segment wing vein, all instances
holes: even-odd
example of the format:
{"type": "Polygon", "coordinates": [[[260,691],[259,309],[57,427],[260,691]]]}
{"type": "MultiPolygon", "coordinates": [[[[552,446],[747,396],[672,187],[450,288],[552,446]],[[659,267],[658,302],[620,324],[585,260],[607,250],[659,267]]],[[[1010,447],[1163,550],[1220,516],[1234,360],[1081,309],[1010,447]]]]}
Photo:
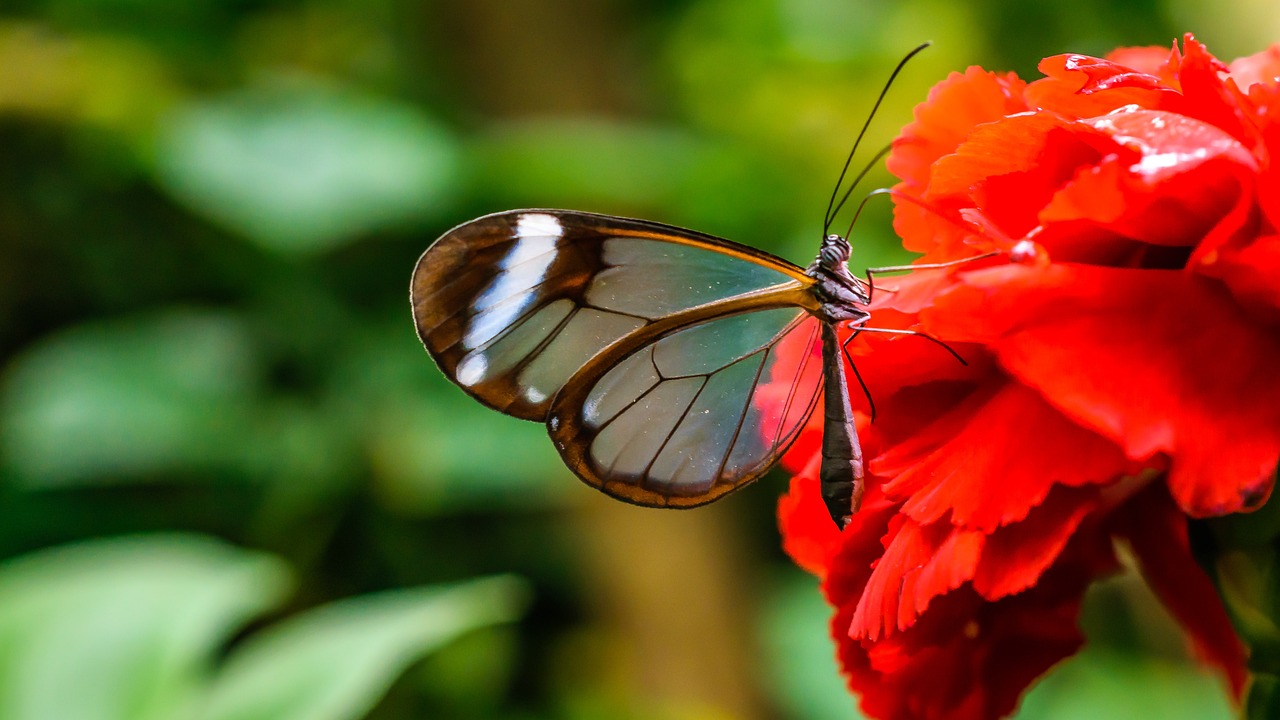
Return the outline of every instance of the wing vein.
{"type": "Polygon", "coordinates": [[[560,334],[581,309],[581,307],[574,307],[545,337],[520,360],[511,367],[508,373],[519,378],[520,373],[540,355],[560,334]]]}
{"type": "Polygon", "coordinates": [[[684,421],[702,393],[709,383],[710,376],[704,376],[698,390],[690,400],[681,414],[663,440],[646,465],[641,476],[641,485],[648,485],[649,474],[654,464],[661,455],[684,421]]]}
{"type": "MultiPolygon", "coordinates": [[[[794,400],[804,373],[808,366],[813,354],[810,350],[815,334],[812,330],[806,345],[806,350],[800,363],[797,372],[790,385],[787,398],[784,404],[779,423],[774,436],[773,447],[778,447],[788,417],[793,400],[794,400]]],[[[815,326],[815,331],[821,326],[815,326]]],[[[774,350],[771,346],[770,351],[774,350]]]]}
{"type": "MultiPolygon", "coordinates": [[[[635,398],[620,408],[616,413],[605,420],[594,430],[594,436],[598,437],[609,425],[620,417],[660,386],[664,380],[659,374],[659,380],[641,393],[635,398]]],[[[652,357],[652,346],[646,348],[652,357]]]]}
{"type": "MultiPolygon", "coordinates": [[[[495,344],[507,337],[540,311],[554,303],[549,303],[532,307],[524,313],[511,321],[505,328],[483,343],[469,350],[467,354],[479,353],[484,354],[495,344]]],[[[439,352],[443,353],[451,350],[457,346],[465,339],[465,335],[460,335],[457,339],[442,347],[439,352]]]]}
{"type": "Polygon", "coordinates": [[[719,466],[716,477],[717,484],[724,475],[724,470],[740,436],[750,406],[750,402],[764,369],[766,359],[762,358],[746,396],[740,416],[735,427],[734,432],[719,466]]]}

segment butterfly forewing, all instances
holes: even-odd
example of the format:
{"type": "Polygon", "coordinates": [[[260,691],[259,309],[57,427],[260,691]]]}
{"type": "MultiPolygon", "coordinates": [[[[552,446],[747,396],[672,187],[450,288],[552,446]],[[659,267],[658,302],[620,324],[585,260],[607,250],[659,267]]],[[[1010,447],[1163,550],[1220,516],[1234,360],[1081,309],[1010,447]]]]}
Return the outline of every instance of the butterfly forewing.
{"type": "Polygon", "coordinates": [[[419,337],[448,376],[480,401],[509,415],[545,421],[552,401],[569,378],[600,351],[621,338],[684,311],[774,286],[808,287],[813,281],[797,266],[766,253],[720,239],[656,223],[568,211],[524,210],[485,216],[449,231],[421,256],[412,279],[411,298],[419,337]]]}
{"type": "Polygon", "coordinates": [[[620,359],[574,376],[564,396],[552,407],[551,434],[566,461],[585,481],[618,498],[643,505],[685,507],[707,503],[756,479],[772,466],[805,424],[821,393],[823,379],[818,344],[820,322],[799,307],[778,307],[716,318],[674,330],[655,341],[611,350],[620,359]]]}

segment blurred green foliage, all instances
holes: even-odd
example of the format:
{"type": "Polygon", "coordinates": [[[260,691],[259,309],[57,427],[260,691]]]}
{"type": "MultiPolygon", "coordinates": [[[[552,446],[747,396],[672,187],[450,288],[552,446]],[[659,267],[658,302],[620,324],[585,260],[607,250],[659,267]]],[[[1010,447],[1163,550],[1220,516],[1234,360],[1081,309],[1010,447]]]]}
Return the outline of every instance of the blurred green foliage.
{"type": "Polygon", "coordinates": [[[14,720],[62,717],[83,720],[337,720],[364,716],[403,666],[461,634],[492,623],[512,620],[523,604],[524,584],[506,577],[477,580],[444,588],[388,591],[325,605],[251,634],[219,659],[221,645],[249,620],[280,603],[289,584],[289,570],[277,559],[198,536],[159,535],[94,541],[40,552],[0,566],[0,639],[6,683],[0,694],[0,716],[14,720]]]}
{"type": "MultiPolygon", "coordinates": [[[[658,513],[612,504],[576,484],[537,427],[484,410],[447,383],[415,340],[405,299],[416,256],[447,227],[483,213],[520,206],[563,206],[687,225],[808,261],[838,165],[894,62],[923,39],[936,43],[901,76],[865,145],[883,147],[934,81],[970,63],[1031,74],[1039,57],[1068,50],[1101,53],[1118,44],[1164,44],[1192,29],[1224,58],[1257,50],[1280,34],[1278,15],[1260,0],[1203,6],[1188,0],[1046,4],[1024,0],[659,0],[9,0],[0,11],[0,559],[0,699],[0,717],[22,720],[193,718],[842,718],[855,712],[833,668],[824,607],[814,586],[780,556],[772,516],[776,482],[696,513],[658,513]],[[510,572],[527,580],[475,579],[510,572]]],[[[1095,644],[1029,696],[1025,718],[1156,716],[1226,717],[1217,685],[1190,665],[1169,624],[1133,583],[1098,592],[1089,624],[1095,644]]],[[[856,266],[900,261],[884,205],[874,205],[855,233],[856,266]]],[[[867,187],[891,182],[877,170],[867,187]]]]}

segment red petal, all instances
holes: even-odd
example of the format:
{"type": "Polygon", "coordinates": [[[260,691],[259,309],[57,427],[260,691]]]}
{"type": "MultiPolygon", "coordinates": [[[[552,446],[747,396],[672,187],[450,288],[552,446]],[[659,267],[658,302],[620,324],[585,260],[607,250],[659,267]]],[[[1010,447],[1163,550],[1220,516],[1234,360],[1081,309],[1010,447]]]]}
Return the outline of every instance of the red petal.
{"type": "Polygon", "coordinates": [[[1253,55],[1237,59],[1229,64],[1229,71],[1232,78],[1241,89],[1248,90],[1252,85],[1261,83],[1274,84],[1280,83],[1280,44],[1275,44],[1263,51],[1253,55]]]}
{"type": "Polygon", "coordinates": [[[1139,71],[1115,62],[1078,54],[1052,56],[1041,61],[1038,69],[1047,76],[1031,83],[1026,87],[1025,97],[1031,106],[1060,113],[1066,116],[1080,118],[1097,117],[1127,105],[1149,108],[1159,108],[1164,97],[1173,91],[1161,77],[1139,71]]]}
{"type": "Polygon", "coordinates": [[[1024,521],[1001,528],[989,537],[973,580],[974,589],[989,601],[1023,591],[1035,584],[1060,555],[1084,519],[1100,507],[1099,492],[1092,488],[1077,489],[1059,486],[1055,489],[1044,502],[1032,510],[1024,521]]]}
{"type": "Polygon", "coordinates": [[[899,720],[993,720],[1011,713],[1025,689],[1052,665],[1075,652],[1083,641],[1076,624],[1084,588],[1099,574],[1111,571],[1113,565],[1107,544],[1074,542],[1058,565],[1030,590],[990,603],[966,587],[937,599],[912,627],[876,642],[854,640],[847,634],[855,604],[864,587],[866,574],[858,565],[845,566],[838,558],[827,584],[828,598],[837,609],[831,628],[838,645],[838,656],[852,691],[861,695],[861,707],[866,716],[899,720]]]}
{"type": "Polygon", "coordinates": [[[820,459],[815,453],[813,460],[803,473],[793,478],[788,491],[779,501],[778,514],[784,549],[798,565],[821,578],[825,578],[839,553],[844,553],[843,563],[862,563],[869,576],[872,564],[881,552],[880,542],[890,517],[896,513],[897,504],[887,499],[872,478],[865,490],[862,507],[842,533],[832,520],[821,497],[817,476],[820,459]],[[851,551],[869,550],[861,560],[853,561],[848,558],[851,551]]]}
{"type": "Polygon", "coordinates": [[[944,416],[870,462],[869,469],[875,475],[894,478],[883,486],[887,495],[906,500],[902,511],[921,523],[930,524],[949,516],[949,522],[986,533],[1026,518],[1032,508],[1042,503],[1055,484],[1078,486],[1107,482],[1127,472],[1132,466],[1115,443],[1068,420],[1031,389],[1017,383],[996,381],[944,416]]]}
{"type": "Polygon", "coordinates": [[[826,576],[832,558],[840,546],[840,531],[833,522],[822,500],[816,475],[811,474],[792,478],[788,492],[780,498],[777,512],[784,550],[798,566],[822,579],[826,576]]]}
{"type": "MultiPolygon", "coordinates": [[[[1256,123],[1263,138],[1265,156],[1273,159],[1280,156],[1280,83],[1272,84],[1256,84],[1250,88],[1248,99],[1251,118],[1256,123]]],[[[1259,184],[1259,203],[1272,228],[1280,228],[1280,163],[1266,162],[1263,166],[1259,184]]]]}
{"type": "Polygon", "coordinates": [[[1256,507],[1270,492],[1280,449],[1280,379],[1273,370],[1280,353],[1280,337],[1252,323],[1229,297],[1196,276],[1180,271],[1135,270],[1056,264],[1044,269],[1013,265],[963,274],[963,284],[938,298],[933,309],[921,313],[927,329],[943,338],[986,343],[1009,372],[1037,390],[1067,415],[1121,444],[1130,458],[1141,461],[1163,452],[1171,457],[1169,485],[1181,508],[1193,516],[1219,515],[1256,507]]]}
{"type": "MultiPolygon", "coordinates": [[[[931,90],[928,99],[915,108],[915,118],[895,140],[887,164],[888,169],[903,181],[894,189],[927,201],[923,194],[930,181],[931,167],[939,158],[954,151],[976,126],[1028,109],[1020,96],[1025,83],[1012,74],[996,74],[972,66],[964,74],[954,73],[931,90]]],[[[908,249],[923,252],[943,244],[954,243],[961,248],[967,232],[910,202],[897,202],[895,206],[895,228],[908,249]]],[[[944,212],[957,208],[939,207],[944,212]]]]}
{"type": "Polygon", "coordinates": [[[849,629],[850,636],[874,641],[895,631],[909,628],[934,599],[956,589],[972,577],[984,539],[983,533],[964,530],[945,524],[923,526],[903,516],[896,516],[890,526],[890,535],[883,554],[866,584],[849,629]]]}
{"type": "MultiPolygon", "coordinates": [[[[876,564],[883,553],[881,539],[888,531],[891,520],[896,516],[896,505],[887,501],[877,488],[871,487],[864,496],[864,504],[858,513],[854,514],[849,524],[839,535],[838,547],[830,557],[823,588],[831,603],[839,609],[848,602],[848,613],[837,639],[847,638],[854,606],[864,590],[876,564]]],[[[831,520],[829,516],[825,520],[830,524],[831,520]]]]}
{"type": "Polygon", "coordinates": [[[1254,157],[1234,138],[1213,125],[1172,113],[1143,110],[1117,113],[1082,122],[1099,130],[1133,153],[1133,157],[1113,156],[1098,166],[1083,172],[1044,208],[1039,220],[1045,224],[1089,220],[1120,236],[1160,245],[1196,245],[1238,202],[1251,200],[1252,177],[1258,172],[1254,157]]]}
{"type": "MultiPolygon", "coordinates": [[[[921,337],[860,332],[847,347],[880,412],[873,431],[906,416],[913,425],[922,425],[922,413],[934,412],[937,406],[926,397],[913,398],[912,403],[927,402],[926,408],[910,404],[892,413],[887,410],[894,401],[893,395],[901,390],[927,384],[975,382],[988,375],[991,363],[979,347],[969,347],[956,343],[947,344],[969,363],[963,364],[936,343],[921,337]]],[[[918,325],[917,314],[921,308],[928,307],[941,289],[956,282],[946,271],[926,270],[877,281],[877,293],[868,327],[886,329],[915,329],[918,325]]],[[[855,379],[850,378],[850,394],[856,409],[862,405],[863,394],[855,379]]],[[[943,393],[950,403],[955,393],[943,393]]]]}
{"type": "Polygon", "coordinates": [[[1153,185],[1200,168],[1207,162],[1220,157],[1237,164],[1252,172],[1256,172],[1257,164],[1254,157],[1234,138],[1219,128],[1195,119],[1164,111],[1135,110],[1082,121],[1114,139],[1117,143],[1134,151],[1138,158],[1131,171],[1135,176],[1153,185]]]}
{"type": "Polygon", "coordinates": [[[1280,235],[1266,235],[1251,242],[1239,249],[1226,248],[1204,258],[1212,264],[1196,268],[1212,276],[1223,278],[1230,286],[1233,293],[1242,304],[1253,309],[1270,322],[1280,322],[1280,283],[1276,283],[1280,275],[1280,235]]]}
{"type": "Polygon", "coordinates": [[[1187,632],[1199,657],[1222,671],[1237,699],[1241,699],[1247,678],[1246,649],[1234,630],[1213,583],[1200,567],[1191,553],[1185,518],[1162,487],[1157,485],[1136,496],[1116,513],[1114,519],[1118,535],[1126,539],[1134,552],[1146,581],[1187,632]]]}
{"type": "Polygon", "coordinates": [[[1106,54],[1106,60],[1142,73],[1160,78],[1163,85],[1176,88],[1173,63],[1180,62],[1179,53],[1172,53],[1168,47],[1160,46],[1144,46],[1142,47],[1121,47],[1106,54]]]}
{"type": "Polygon", "coordinates": [[[1028,109],[1019,96],[1025,84],[1013,74],[996,74],[971,66],[964,74],[953,73],[932,88],[926,101],[915,107],[914,121],[906,126],[893,144],[893,150],[887,162],[887,169],[910,186],[928,185],[931,165],[941,157],[954,151],[974,127],[1028,109]]]}
{"type": "Polygon", "coordinates": [[[1199,119],[1217,126],[1243,142],[1249,147],[1254,147],[1259,139],[1251,124],[1244,116],[1242,94],[1234,84],[1228,85],[1223,77],[1229,68],[1208,52],[1207,48],[1188,33],[1184,40],[1184,55],[1178,74],[1183,96],[1170,103],[1169,108],[1186,116],[1199,119]]]}
{"type": "MultiPolygon", "coordinates": [[[[1055,131],[1061,131],[1065,140],[1074,136],[1075,122],[1050,113],[1025,113],[1000,119],[975,128],[954,151],[938,160],[929,179],[930,196],[937,198],[952,195],[968,195],[974,185],[992,176],[1033,170],[1038,166],[1047,144],[1046,137],[1055,131]]],[[[1071,167],[1096,159],[1099,154],[1088,151],[1088,145],[1082,147],[1084,158],[1066,164],[1071,167]]],[[[1093,133],[1091,128],[1081,127],[1079,133],[1093,133]]],[[[1071,177],[1069,170],[1064,177],[1071,177]]]]}
{"type": "MultiPolygon", "coordinates": [[[[756,404],[763,412],[764,420],[758,429],[762,437],[772,438],[778,429],[777,425],[793,399],[793,390],[797,385],[813,382],[822,371],[822,358],[821,343],[804,333],[793,332],[787,335],[775,349],[777,360],[771,368],[768,381],[756,396],[756,404]],[[804,377],[798,379],[796,371],[803,371],[804,377]]],[[[790,472],[798,472],[817,456],[821,446],[822,431],[821,410],[810,414],[808,421],[782,459],[782,466],[790,472]]]]}
{"type": "Polygon", "coordinates": [[[1111,142],[1091,127],[1066,120],[1049,113],[1030,113],[1007,118],[976,128],[956,152],[941,159],[935,165],[929,188],[930,197],[940,198],[957,197],[978,208],[1009,237],[1022,237],[1038,224],[1037,213],[1063,184],[1075,175],[1077,168],[1095,163],[1101,156],[1095,144],[1111,142]]]}
{"type": "Polygon", "coordinates": [[[1189,34],[1184,37],[1184,50],[1181,56],[1175,50],[1162,76],[1139,71],[1111,61],[1082,55],[1066,55],[1047,58],[1039,67],[1048,77],[1030,84],[1025,93],[1028,101],[1035,106],[1082,118],[1098,117],[1125,106],[1173,111],[1217,126],[1251,147],[1257,142],[1242,114],[1240,93],[1225,83],[1221,76],[1228,68],[1209,53],[1205,47],[1189,34]],[[1170,72],[1177,81],[1171,83],[1170,72]]]}

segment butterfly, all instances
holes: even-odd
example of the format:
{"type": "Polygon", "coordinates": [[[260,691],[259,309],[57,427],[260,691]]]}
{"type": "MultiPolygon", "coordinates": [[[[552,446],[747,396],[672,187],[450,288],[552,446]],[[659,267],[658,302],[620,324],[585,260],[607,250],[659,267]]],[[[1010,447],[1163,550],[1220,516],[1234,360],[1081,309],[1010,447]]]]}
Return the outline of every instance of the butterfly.
{"type": "MultiPolygon", "coordinates": [[[[447,377],[482,404],[517,418],[543,422],[566,465],[583,481],[613,497],[643,506],[683,508],[707,504],[756,480],[774,466],[803,429],[820,402],[824,409],[820,480],[823,498],[834,521],[843,528],[860,505],[864,464],[855,428],[839,329],[908,334],[914,331],[867,328],[874,284],[849,272],[850,245],[845,236],[826,233],[853,187],[834,205],[850,163],[846,162],[828,208],[819,253],[806,269],[758,249],[698,232],[649,221],[567,210],[525,209],[487,215],[450,229],[418,259],[411,281],[411,304],[418,337],[447,377]]],[[[884,156],[882,151],[852,184],[884,156]]]]}

